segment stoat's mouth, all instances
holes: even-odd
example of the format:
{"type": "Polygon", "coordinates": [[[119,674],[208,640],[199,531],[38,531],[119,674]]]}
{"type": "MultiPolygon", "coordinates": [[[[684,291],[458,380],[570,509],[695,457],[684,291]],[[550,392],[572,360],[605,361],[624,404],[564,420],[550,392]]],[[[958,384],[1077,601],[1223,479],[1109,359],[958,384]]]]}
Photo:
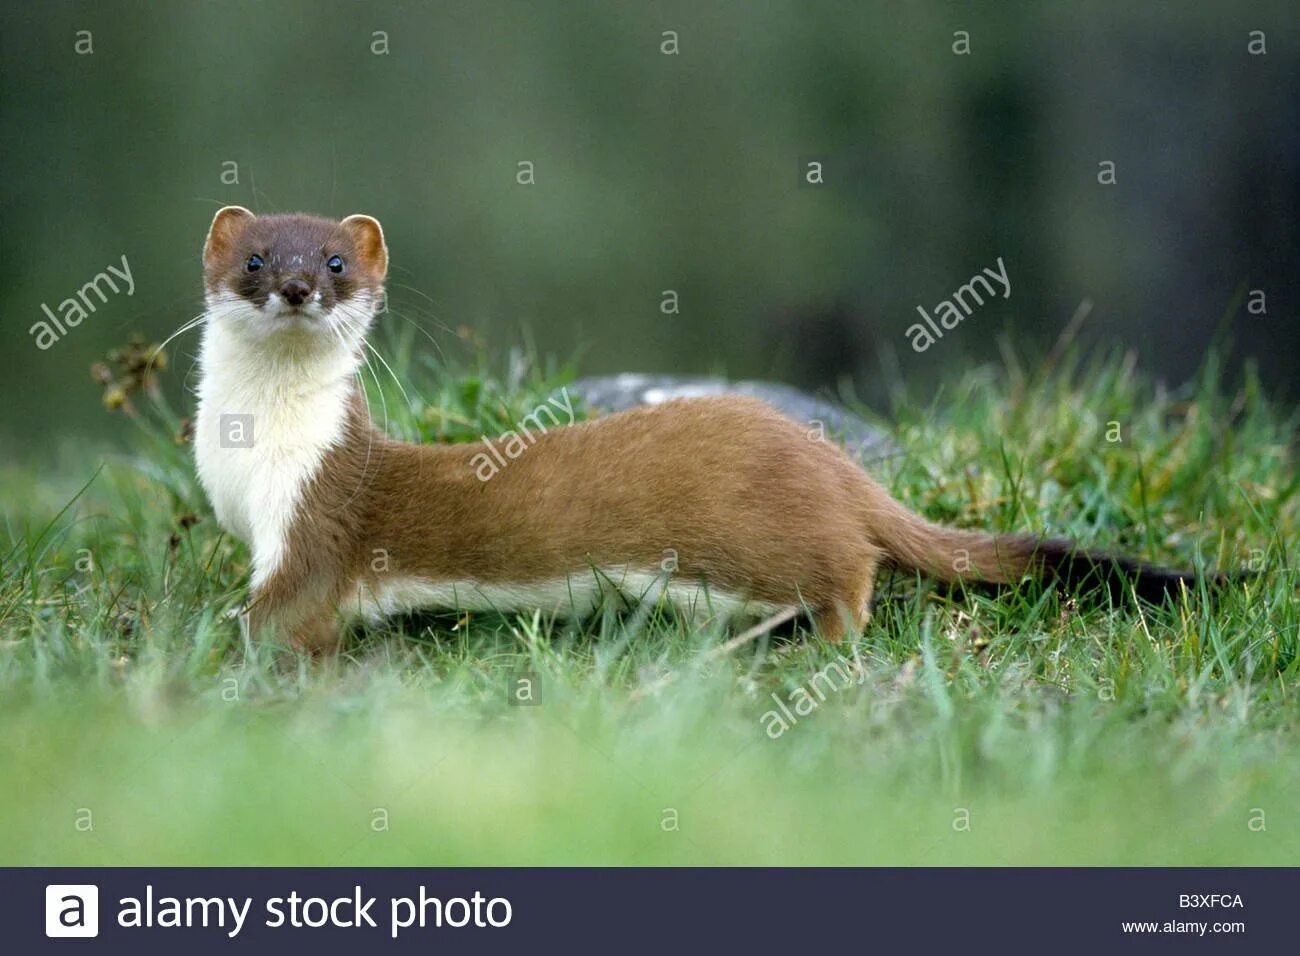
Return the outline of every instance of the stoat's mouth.
{"type": "Polygon", "coordinates": [[[321,325],[322,317],[318,312],[300,307],[289,307],[270,312],[268,316],[270,320],[278,325],[297,327],[311,327],[321,325]]]}
{"type": "Polygon", "coordinates": [[[262,308],[263,313],[269,318],[280,323],[295,325],[318,324],[324,319],[325,311],[321,306],[319,289],[308,298],[296,303],[290,302],[280,295],[274,292],[269,295],[262,308]]]}
{"type": "Polygon", "coordinates": [[[311,302],[294,305],[282,302],[274,303],[268,302],[262,311],[275,328],[287,328],[302,329],[323,327],[325,314],[317,303],[311,302]]]}
{"type": "Polygon", "coordinates": [[[285,305],[269,311],[273,317],[286,318],[293,318],[297,317],[317,319],[321,317],[320,311],[315,306],[309,305],[305,305],[293,306],[285,305]]]}
{"type": "Polygon", "coordinates": [[[301,343],[318,340],[324,341],[331,338],[328,321],[320,311],[309,306],[287,307],[275,310],[265,310],[259,323],[263,339],[268,342],[277,341],[285,343],[296,342],[301,343]]]}

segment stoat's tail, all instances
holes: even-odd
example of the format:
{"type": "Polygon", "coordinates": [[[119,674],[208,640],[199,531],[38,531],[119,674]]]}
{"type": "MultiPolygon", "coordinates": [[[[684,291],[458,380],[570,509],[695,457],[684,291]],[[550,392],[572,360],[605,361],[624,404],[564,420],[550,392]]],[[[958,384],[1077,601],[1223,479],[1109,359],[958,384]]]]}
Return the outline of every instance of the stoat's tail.
{"type": "MultiPolygon", "coordinates": [[[[1166,596],[1177,595],[1184,586],[1193,590],[1198,576],[1190,571],[1171,570],[1137,560],[1081,548],[1072,541],[1024,534],[992,534],[954,529],[931,523],[891,500],[886,521],[876,523],[877,543],[886,550],[896,566],[926,574],[947,582],[1010,584],[1027,576],[1056,582],[1063,588],[1077,592],[1105,589],[1116,601],[1134,593],[1142,600],[1159,604],[1166,596]]],[[[1217,588],[1244,580],[1250,575],[1215,573],[1204,577],[1207,585],[1217,588]]]]}

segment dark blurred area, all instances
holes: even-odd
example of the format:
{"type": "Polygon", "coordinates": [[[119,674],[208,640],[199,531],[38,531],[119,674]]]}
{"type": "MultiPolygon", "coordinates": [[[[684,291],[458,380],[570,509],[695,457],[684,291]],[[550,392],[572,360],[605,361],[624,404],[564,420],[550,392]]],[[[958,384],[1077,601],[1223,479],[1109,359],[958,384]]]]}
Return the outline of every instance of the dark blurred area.
{"type": "MultiPolygon", "coordinates": [[[[384,222],[392,256],[390,323],[417,322],[453,353],[455,327],[468,326],[500,354],[526,341],[593,374],[632,370],[775,378],[823,392],[847,386],[869,402],[883,402],[890,376],[921,397],[1009,345],[1031,356],[1050,347],[1083,301],[1092,303],[1080,341],[1133,347],[1145,369],[1175,384],[1193,373],[1216,334],[1231,339],[1234,368],[1255,360],[1272,395],[1297,398],[1300,186],[1300,21],[1293,2],[1128,3],[1086,2],[478,3],[7,3],[1,16],[5,282],[2,286],[0,433],[24,453],[56,438],[104,435],[105,419],[87,366],[137,330],[157,341],[201,311],[199,249],[214,210],[233,202],[264,212],[370,213],[384,222]],[[1001,257],[1012,292],[984,303],[924,352],[913,351],[908,326],[1001,257]],[[38,349],[30,327],[121,256],[129,258],[135,292],[111,297],[49,348],[38,349]]],[[[199,341],[195,332],[173,343],[171,386],[178,393],[199,341]]]]}

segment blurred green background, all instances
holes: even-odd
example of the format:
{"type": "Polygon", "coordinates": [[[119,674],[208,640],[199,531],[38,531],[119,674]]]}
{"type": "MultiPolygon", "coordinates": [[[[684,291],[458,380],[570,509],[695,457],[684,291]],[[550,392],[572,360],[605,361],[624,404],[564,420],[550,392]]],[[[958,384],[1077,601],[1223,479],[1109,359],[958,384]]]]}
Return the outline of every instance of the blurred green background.
{"type": "MultiPolygon", "coordinates": [[[[1218,329],[1231,333],[1237,362],[1256,358],[1270,390],[1295,398],[1300,184],[1300,21],[1291,2],[1136,3],[858,2],[505,3],[7,3],[1,15],[5,282],[0,283],[0,452],[41,457],[60,441],[114,440],[86,367],[135,331],[159,340],[201,309],[199,249],[214,209],[235,202],[259,211],[370,212],[385,224],[393,259],[391,323],[418,322],[448,351],[468,325],[495,355],[527,341],[589,373],[635,370],[763,375],[822,390],[846,387],[877,403],[891,378],[922,399],[973,363],[998,355],[1000,337],[1026,351],[1049,346],[1084,299],[1093,303],[1082,339],[1131,344],[1146,367],[1176,383],[1192,371],[1218,329]],[[1012,280],[1011,299],[988,304],[924,354],[913,353],[905,333],[919,305],[932,307],[1000,255],[1012,280]],[[137,285],[133,296],[115,296],[49,350],[36,349],[30,325],[125,254],[137,285]],[[802,161],[824,162],[824,186],[801,185],[802,161]],[[1097,182],[1102,161],[1115,163],[1115,184],[1097,182]],[[1250,54],[1251,30],[1263,31],[1264,56],[1250,54]],[[660,310],[666,289],[680,297],[675,315],[660,310]],[[533,163],[535,183],[518,184],[519,163],[533,163]],[[1265,292],[1266,312],[1249,312],[1253,289],[1265,292]]],[[[184,374],[199,341],[193,334],[176,343],[174,365],[184,374]]]]}

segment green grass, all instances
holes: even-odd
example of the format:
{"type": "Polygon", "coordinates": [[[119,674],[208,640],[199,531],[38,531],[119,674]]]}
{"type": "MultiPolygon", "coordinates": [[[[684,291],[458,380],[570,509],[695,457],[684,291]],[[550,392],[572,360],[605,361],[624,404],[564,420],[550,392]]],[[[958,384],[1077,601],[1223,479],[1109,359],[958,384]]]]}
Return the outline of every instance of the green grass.
{"type": "MultiPolygon", "coordinates": [[[[1168,395],[1118,357],[971,372],[943,395],[896,403],[898,457],[871,467],[912,508],[962,526],[1053,531],[1176,565],[1251,567],[1264,573],[1212,605],[1200,592],[1162,608],[1087,607],[1030,583],[1001,595],[948,594],[904,575],[884,579],[873,624],[848,647],[764,635],[723,652],[724,629],[690,630],[658,610],[571,622],[520,616],[434,617],[360,635],[340,660],[320,664],[244,642],[228,614],[242,602],[249,553],[214,525],[171,411],[143,400],[133,446],[104,462],[74,459],[55,473],[10,465],[0,471],[5,517],[0,613],[0,863],[65,865],[658,864],[1292,864],[1300,855],[1295,538],[1300,502],[1291,446],[1296,423],[1262,398],[1254,382],[1225,390],[1212,359],[1197,382],[1168,395]],[[817,706],[774,739],[773,694],[792,708],[802,686],[817,706]],[[512,707],[507,694],[520,673],[535,675],[541,703],[512,707]],[[843,654],[855,669],[824,671],[843,654]]],[[[397,435],[466,441],[507,428],[569,374],[515,357],[500,376],[479,358],[434,363],[408,338],[384,350],[407,394],[384,372],[371,385],[374,411],[397,435]]]]}

